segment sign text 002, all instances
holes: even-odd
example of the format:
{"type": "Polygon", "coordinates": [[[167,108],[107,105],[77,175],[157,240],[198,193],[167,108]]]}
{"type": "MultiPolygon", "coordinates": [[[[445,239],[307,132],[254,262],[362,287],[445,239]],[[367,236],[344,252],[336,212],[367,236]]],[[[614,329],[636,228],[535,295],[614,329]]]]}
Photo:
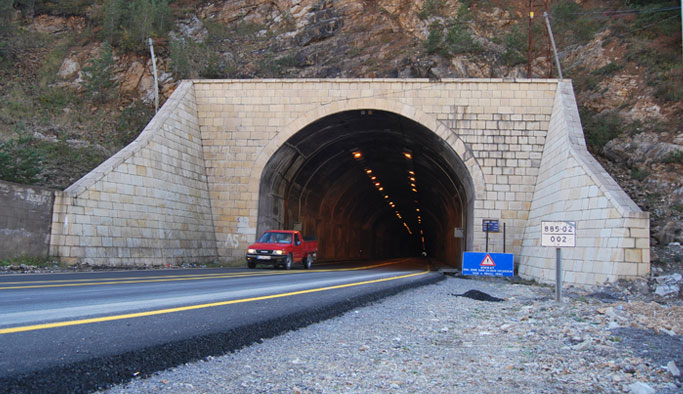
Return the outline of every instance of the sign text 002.
{"type": "Polygon", "coordinates": [[[542,233],[541,244],[542,246],[561,247],[575,247],[576,229],[576,221],[543,221],[541,227],[542,233]]]}

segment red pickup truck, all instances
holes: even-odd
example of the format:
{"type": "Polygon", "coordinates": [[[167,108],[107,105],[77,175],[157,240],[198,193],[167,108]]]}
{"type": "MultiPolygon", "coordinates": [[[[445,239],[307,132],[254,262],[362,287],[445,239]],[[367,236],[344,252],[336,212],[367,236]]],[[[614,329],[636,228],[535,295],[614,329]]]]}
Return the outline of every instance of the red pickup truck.
{"type": "Polygon", "coordinates": [[[291,230],[272,230],[266,232],[253,244],[248,247],[246,257],[247,264],[249,268],[255,268],[257,263],[283,267],[286,269],[291,269],[292,263],[300,261],[303,265],[308,270],[316,259],[318,244],[316,239],[305,239],[299,231],[291,230]]]}

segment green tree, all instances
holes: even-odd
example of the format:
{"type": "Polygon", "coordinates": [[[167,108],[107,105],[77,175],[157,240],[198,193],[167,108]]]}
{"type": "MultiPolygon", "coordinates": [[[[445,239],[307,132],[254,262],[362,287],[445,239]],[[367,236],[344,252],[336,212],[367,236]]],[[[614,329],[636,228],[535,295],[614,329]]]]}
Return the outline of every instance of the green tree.
{"type": "Polygon", "coordinates": [[[11,12],[13,9],[13,5],[14,1],[12,0],[0,0],[0,18],[3,22],[7,22],[10,20],[11,12]]]}
{"type": "Polygon", "coordinates": [[[527,59],[526,60],[525,52],[528,39],[528,35],[521,31],[518,25],[514,25],[510,30],[503,38],[503,42],[505,51],[502,55],[502,60],[505,65],[512,66],[525,63],[527,59]]]}
{"type": "Polygon", "coordinates": [[[146,50],[148,37],[163,36],[171,29],[172,15],[168,0],[105,0],[102,11],[103,19],[103,32],[104,38],[116,46],[120,46],[128,50],[146,50]]]}
{"type": "Polygon", "coordinates": [[[172,39],[170,42],[170,56],[174,74],[181,79],[190,78],[191,74],[190,54],[191,50],[185,40],[179,39],[172,39]]]}
{"type": "Polygon", "coordinates": [[[115,43],[119,42],[121,34],[121,24],[125,9],[125,0],[105,0],[102,11],[103,21],[103,29],[104,39],[111,43],[115,43]]]}
{"type": "Polygon", "coordinates": [[[151,37],[153,31],[154,11],[154,7],[150,0],[135,0],[129,2],[129,17],[125,19],[124,30],[124,35],[127,47],[134,49],[139,49],[146,48],[146,39],[151,37]]]}
{"type": "Polygon", "coordinates": [[[474,39],[472,35],[464,24],[457,22],[451,27],[446,36],[446,42],[449,52],[453,54],[474,53],[478,53],[482,51],[481,47],[474,39]]]}
{"type": "Polygon", "coordinates": [[[155,33],[160,36],[166,34],[170,28],[171,23],[172,15],[168,0],[153,0],[154,8],[154,19],[153,24],[155,33]]]}
{"type": "Polygon", "coordinates": [[[113,77],[112,74],[114,64],[112,48],[106,41],[100,49],[97,57],[88,61],[87,66],[83,68],[84,80],[84,85],[87,95],[96,102],[102,103],[111,98],[118,83],[113,77]]]}
{"type": "Polygon", "coordinates": [[[436,54],[447,55],[447,52],[443,44],[443,34],[442,30],[443,28],[441,24],[437,22],[433,22],[430,26],[429,34],[427,39],[425,43],[426,49],[428,54],[436,54]]]}
{"type": "Polygon", "coordinates": [[[0,144],[0,179],[7,181],[28,184],[33,184],[40,180],[39,175],[43,169],[41,154],[37,151],[33,145],[33,136],[21,125],[15,126],[16,137],[0,144]]]}

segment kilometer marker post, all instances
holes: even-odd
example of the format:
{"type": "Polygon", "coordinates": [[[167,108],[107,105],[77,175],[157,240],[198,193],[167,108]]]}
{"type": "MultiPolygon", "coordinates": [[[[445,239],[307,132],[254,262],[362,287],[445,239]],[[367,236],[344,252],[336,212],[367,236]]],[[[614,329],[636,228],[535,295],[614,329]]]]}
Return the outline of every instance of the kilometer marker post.
{"type": "Polygon", "coordinates": [[[561,302],[562,298],[561,294],[562,284],[562,272],[561,247],[575,247],[576,229],[576,221],[542,221],[541,226],[541,245],[555,247],[556,249],[556,301],[561,302]]]}
{"type": "Polygon", "coordinates": [[[555,298],[558,303],[562,301],[561,291],[562,285],[562,269],[561,252],[561,248],[557,247],[556,250],[556,292],[555,290],[556,295],[555,298]]]}

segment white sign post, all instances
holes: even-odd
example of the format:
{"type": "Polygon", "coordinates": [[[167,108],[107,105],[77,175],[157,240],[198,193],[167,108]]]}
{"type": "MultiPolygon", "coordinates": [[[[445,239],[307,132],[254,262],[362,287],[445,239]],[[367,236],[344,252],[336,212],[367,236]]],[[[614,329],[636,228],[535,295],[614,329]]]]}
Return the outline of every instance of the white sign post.
{"type": "Polygon", "coordinates": [[[576,229],[576,221],[542,221],[541,230],[541,246],[556,247],[556,301],[561,302],[562,275],[561,252],[561,248],[566,247],[575,247],[576,229]]]}

